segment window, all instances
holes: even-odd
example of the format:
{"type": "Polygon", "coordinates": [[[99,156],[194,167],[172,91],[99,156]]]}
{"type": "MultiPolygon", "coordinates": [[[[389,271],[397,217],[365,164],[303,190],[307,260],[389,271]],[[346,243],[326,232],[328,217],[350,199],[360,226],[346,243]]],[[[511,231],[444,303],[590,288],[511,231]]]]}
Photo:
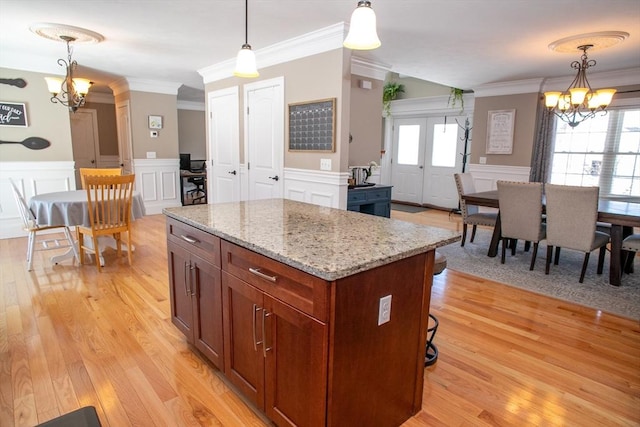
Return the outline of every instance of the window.
{"type": "Polygon", "coordinates": [[[420,125],[402,125],[399,127],[398,146],[398,164],[403,165],[417,165],[419,160],[420,136],[420,125]]]}
{"type": "Polygon", "coordinates": [[[458,132],[458,126],[455,122],[454,124],[438,124],[434,125],[434,132],[432,154],[432,166],[437,167],[455,167],[458,132]]]}
{"type": "Polygon", "coordinates": [[[555,141],[551,165],[551,183],[557,184],[600,187],[600,197],[612,199],[619,198],[640,200],[640,107],[610,109],[607,114],[594,117],[573,128],[560,120],[556,120],[555,141]]]}

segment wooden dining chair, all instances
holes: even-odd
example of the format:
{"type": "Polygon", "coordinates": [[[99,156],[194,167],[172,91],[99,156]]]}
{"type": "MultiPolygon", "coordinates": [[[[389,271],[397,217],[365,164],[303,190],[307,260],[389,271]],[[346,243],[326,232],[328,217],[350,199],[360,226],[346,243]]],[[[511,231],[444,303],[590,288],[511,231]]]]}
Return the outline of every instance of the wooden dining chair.
{"type": "Polygon", "coordinates": [[[127,252],[129,265],[132,264],[131,254],[132,250],[131,231],[131,207],[135,175],[108,176],[101,176],[89,175],[85,176],[85,183],[87,194],[90,226],[81,226],[77,227],[79,234],[80,263],[84,265],[85,252],[91,252],[95,254],[98,271],[102,271],[99,259],[98,237],[107,235],[112,236],[116,240],[117,254],[121,257],[122,234],[126,233],[127,252]],[[85,235],[92,238],[93,247],[86,246],[84,240],[85,235]]]}
{"type": "Polygon", "coordinates": [[[521,239],[527,242],[533,242],[534,246],[530,266],[530,270],[534,269],[539,243],[546,235],[546,228],[542,221],[542,215],[543,205],[542,201],[543,187],[542,183],[530,182],[521,182],[497,181],[501,225],[502,243],[502,250],[501,263],[504,264],[507,244],[511,242],[512,255],[515,255],[517,240],[521,239]]]}
{"type": "Polygon", "coordinates": [[[461,246],[464,246],[467,232],[467,226],[472,224],[472,232],[470,242],[473,242],[476,232],[477,226],[479,225],[495,227],[497,217],[497,213],[487,213],[479,212],[478,206],[469,205],[460,197],[465,194],[470,194],[476,192],[472,176],[470,173],[458,173],[454,175],[460,203],[460,208],[463,221],[463,230],[461,242],[461,246]]]}
{"type": "Polygon", "coordinates": [[[39,251],[68,248],[72,249],[76,259],[79,259],[78,253],[70,232],[69,227],[63,225],[51,226],[38,226],[36,217],[31,210],[14,181],[10,178],[10,182],[23,224],[23,229],[28,232],[27,257],[27,271],[33,271],[33,255],[35,251],[39,251]],[[64,239],[57,238],[43,239],[38,237],[38,233],[42,234],[42,232],[53,230],[63,231],[64,235],[64,239]]]}
{"type": "Polygon", "coordinates": [[[545,184],[546,203],[547,255],[545,273],[549,275],[553,246],[585,252],[585,256],[580,276],[579,283],[583,282],[591,251],[599,248],[599,255],[597,273],[602,274],[604,260],[606,252],[606,246],[609,241],[609,235],[595,230],[598,212],[599,187],[587,187],[545,184]]]}
{"type": "Polygon", "coordinates": [[[118,176],[123,174],[121,168],[79,168],[79,173],[80,173],[82,189],[86,189],[85,184],[85,176],[89,175],[102,176],[118,176]]]}

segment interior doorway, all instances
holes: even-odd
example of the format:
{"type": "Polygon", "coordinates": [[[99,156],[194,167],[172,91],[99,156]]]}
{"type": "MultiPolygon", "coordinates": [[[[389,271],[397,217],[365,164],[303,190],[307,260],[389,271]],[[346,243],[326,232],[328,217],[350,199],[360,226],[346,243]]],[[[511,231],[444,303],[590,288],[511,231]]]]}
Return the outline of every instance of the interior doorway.
{"type": "Polygon", "coordinates": [[[72,144],[73,156],[75,164],[75,170],[76,188],[81,188],[81,184],[79,168],[97,168],[100,154],[97,111],[93,109],[83,109],[78,110],[74,113],[69,113],[70,117],[70,121],[72,144]]]}

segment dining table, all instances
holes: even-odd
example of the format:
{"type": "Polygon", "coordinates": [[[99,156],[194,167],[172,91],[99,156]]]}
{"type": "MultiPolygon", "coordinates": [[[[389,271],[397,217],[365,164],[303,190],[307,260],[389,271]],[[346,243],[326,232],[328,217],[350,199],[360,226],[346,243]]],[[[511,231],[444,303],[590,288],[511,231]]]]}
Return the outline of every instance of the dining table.
{"type": "MultiPolygon", "coordinates": [[[[623,257],[622,244],[623,239],[629,235],[633,234],[634,227],[640,227],[640,203],[628,201],[599,199],[597,221],[611,225],[611,243],[609,281],[610,285],[620,286],[622,278],[622,261],[623,257]]],[[[501,237],[501,223],[500,219],[498,190],[486,191],[461,195],[462,199],[469,205],[488,207],[499,209],[488,252],[488,257],[495,257],[498,253],[498,248],[501,237]]]]}
{"type": "MultiPolygon", "coordinates": [[[[89,215],[89,206],[86,190],[72,190],[39,194],[30,198],[28,203],[29,208],[36,218],[36,224],[40,226],[66,226],[70,227],[81,226],[91,226],[89,215]]],[[[141,194],[134,190],[132,198],[132,220],[142,218],[145,214],[145,207],[141,194]]],[[[103,235],[100,239],[100,253],[107,247],[116,248],[115,239],[103,235]]],[[[74,257],[74,248],[70,248],[66,253],[52,257],[51,262],[55,264],[74,257]]],[[[104,260],[100,254],[99,259],[103,266],[104,260]]],[[[74,243],[77,250],[77,242],[74,243]]]]}

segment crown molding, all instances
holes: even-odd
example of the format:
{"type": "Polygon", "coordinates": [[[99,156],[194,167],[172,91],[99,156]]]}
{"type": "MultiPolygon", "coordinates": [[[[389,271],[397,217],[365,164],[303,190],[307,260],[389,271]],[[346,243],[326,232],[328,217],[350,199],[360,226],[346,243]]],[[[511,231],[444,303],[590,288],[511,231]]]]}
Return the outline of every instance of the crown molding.
{"type": "MultiPolygon", "coordinates": [[[[589,73],[587,77],[592,88],[596,89],[606,87],[616,87],[640,84],[640,67],[636,68],[598,73],[589,73]]],[[[542,88],[542,92],[555,90],[556,91],[565,91],[571,82],[573,76],[545,79],[542,88]]]]}
{"type": "Polygon", "coordinates": [[[177,110],[182,110],[205,111],[205,106],[204,102],[184,101],[178,100],[177,103],[177,110]]]}
{"type": "Polygon", "coordinates": [[[113,95],[108,93],[100,92],[90,92],[86,95],[86,101],[92,103],[115,104],[115,100],[113,95]]]}
{"type": "Polygon", "coordinates": [[[351,56],[351,74],[352,74],[384,81],[388,72],[392,69],[390,65],[373,62],[356,56],[351,56]]]}
{"type": "Polygon", "coordinates": [[[391,115],[395,118],[423,114],[441,114],[450,116],[461,115],[472,115],[474,108],[474,93],[463,93],[463,99],[465,108],[462,112],[457,108],[452,108],[449,104],[449,95],[418,98],[412,98],[395,100],[391,101],[391,115]]]}
{"type": "MultiPolygon", "coordinates": [[[[263,68],[287,62],[341,48],[346,32],[347,25],[343,22],[342,22],[278,43],[269,46],[258,50],[254,50],[259,68],[263,68]]],[[[201,69],[197,71],[203,78],[205,84],[228,78],[233,76],[233,70],[235,66],[235,58],[233,58],[201,69]]]]}
{"type": "Polygon", "coordinates": [[[544,79],[542,78],[538,78],[536,79],[530,79],[486,84],[473,88],[475,98],[494,96],[510,95],[528,93],[539,93],[544,79]]]}
{"type": "Polygon", "coordinates": [[[134,91],[147,92],[171,95],[176,95],[177,97],[178,90],[182,85],[183,83],[152,80],[127,77],[123,77],[109,84],[109,86],[112,90],[115,96],[127,91],[134,91]]]}

